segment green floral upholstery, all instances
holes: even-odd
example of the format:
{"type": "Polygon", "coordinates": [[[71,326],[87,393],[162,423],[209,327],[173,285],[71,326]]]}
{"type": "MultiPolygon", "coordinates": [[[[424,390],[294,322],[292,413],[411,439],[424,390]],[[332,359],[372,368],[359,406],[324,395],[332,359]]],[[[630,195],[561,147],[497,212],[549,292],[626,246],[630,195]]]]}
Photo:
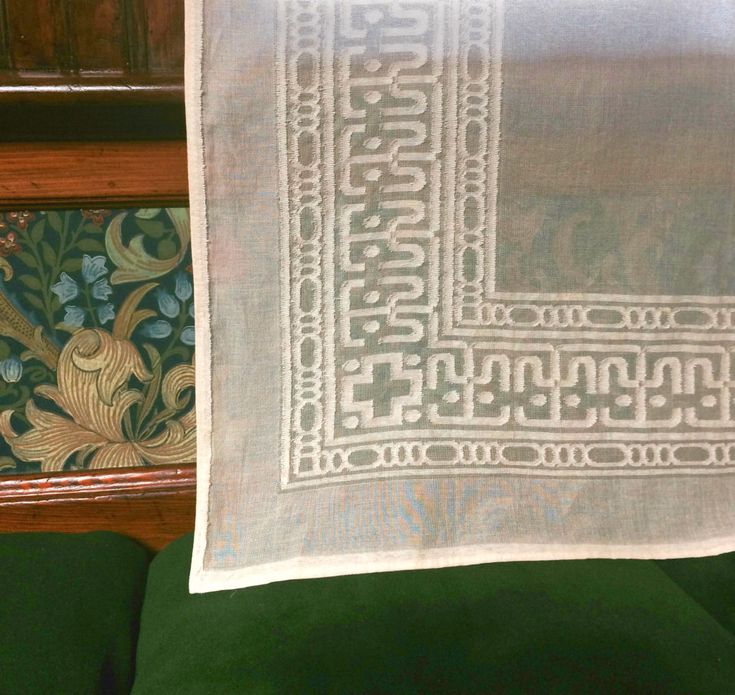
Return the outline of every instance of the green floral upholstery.
{"type": "Polygon", "coordinates": [[[195,429],[193,405],[194,310],[188,209],[152,209],[31,211],[0,213],[0,474],[163,464],[182,464],[195,462],[195,429]]]}

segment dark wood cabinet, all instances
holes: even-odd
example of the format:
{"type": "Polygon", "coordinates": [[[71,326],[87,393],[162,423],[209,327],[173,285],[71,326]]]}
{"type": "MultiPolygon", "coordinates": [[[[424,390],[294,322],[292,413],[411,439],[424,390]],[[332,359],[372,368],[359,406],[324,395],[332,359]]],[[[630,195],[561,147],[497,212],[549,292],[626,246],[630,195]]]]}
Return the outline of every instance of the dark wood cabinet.
{"type": "Polygon", "coordinates": [[[99,139],[177,139],[185,137],[183,96],[184,46],[184,0],[0,0],[0,140],[99,139]]]}
{"type": "Polygon", "coordinates": [[[11,84],[14,76],[41,78],[52,73],[72,79],[101,72],[120,75],[156,74],[176,78],[182,75],[184,63],[184,17],[183,0],[0,0],[0,65],[5,72],[4,79],[11,84]]]}

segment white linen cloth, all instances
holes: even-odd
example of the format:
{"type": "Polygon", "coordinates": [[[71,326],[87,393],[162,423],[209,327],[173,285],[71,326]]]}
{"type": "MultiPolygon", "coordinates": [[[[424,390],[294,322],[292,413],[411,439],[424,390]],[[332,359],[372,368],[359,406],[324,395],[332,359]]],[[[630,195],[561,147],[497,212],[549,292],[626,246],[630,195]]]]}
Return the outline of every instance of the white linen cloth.
{"type": "Polygon", "coordinates": [[[655,558],[712,554],[735,549],[735,202],[735,4],[730,0],[233,0],[187,0],[187,110],[197,329],[198,504],[191,590],[200,592],[296,578],[501,561],[601,557],[655,558]]]}

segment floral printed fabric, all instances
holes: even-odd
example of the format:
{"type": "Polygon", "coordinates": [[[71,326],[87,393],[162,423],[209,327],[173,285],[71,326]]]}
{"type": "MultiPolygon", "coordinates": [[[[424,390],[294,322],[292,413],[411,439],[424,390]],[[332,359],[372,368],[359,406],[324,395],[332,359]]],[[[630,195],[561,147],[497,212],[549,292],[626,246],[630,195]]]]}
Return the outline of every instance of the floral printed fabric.
{"type": "Polygon", "coordinates": [[[187,107],[197,341],[198,513],[191,588],[202,591],[304,577],[523,559],[702,555],[735,549],[735,111],[735,13],[730,0],[396,0],[189,0],[187,107]]]}
{"type": "Polygon", "coordinates": [[[190,463],[195,462],[195,427],[193,403],[194,316],[188,209],[172,209],[78,210],[8,212],[0,215],[0,425],[3,450],[0,459],[0,472],[7,473],[190,463]]]}

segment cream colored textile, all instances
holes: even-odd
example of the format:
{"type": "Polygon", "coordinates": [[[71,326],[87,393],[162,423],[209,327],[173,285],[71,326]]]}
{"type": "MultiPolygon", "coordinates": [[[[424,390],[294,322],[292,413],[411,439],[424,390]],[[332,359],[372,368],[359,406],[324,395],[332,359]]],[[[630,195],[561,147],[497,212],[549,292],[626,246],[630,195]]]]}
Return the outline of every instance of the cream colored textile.
{"type": "Polygon", "coordinates": [[[728,0],[191,0],[187,4],[187,94],[197,327],[198,509],[191,589],[198,592],[294,578],[508,560],[598,557],[654,558],[718,553],[735,549],[735,202],[735,3],[728,0]]]}

